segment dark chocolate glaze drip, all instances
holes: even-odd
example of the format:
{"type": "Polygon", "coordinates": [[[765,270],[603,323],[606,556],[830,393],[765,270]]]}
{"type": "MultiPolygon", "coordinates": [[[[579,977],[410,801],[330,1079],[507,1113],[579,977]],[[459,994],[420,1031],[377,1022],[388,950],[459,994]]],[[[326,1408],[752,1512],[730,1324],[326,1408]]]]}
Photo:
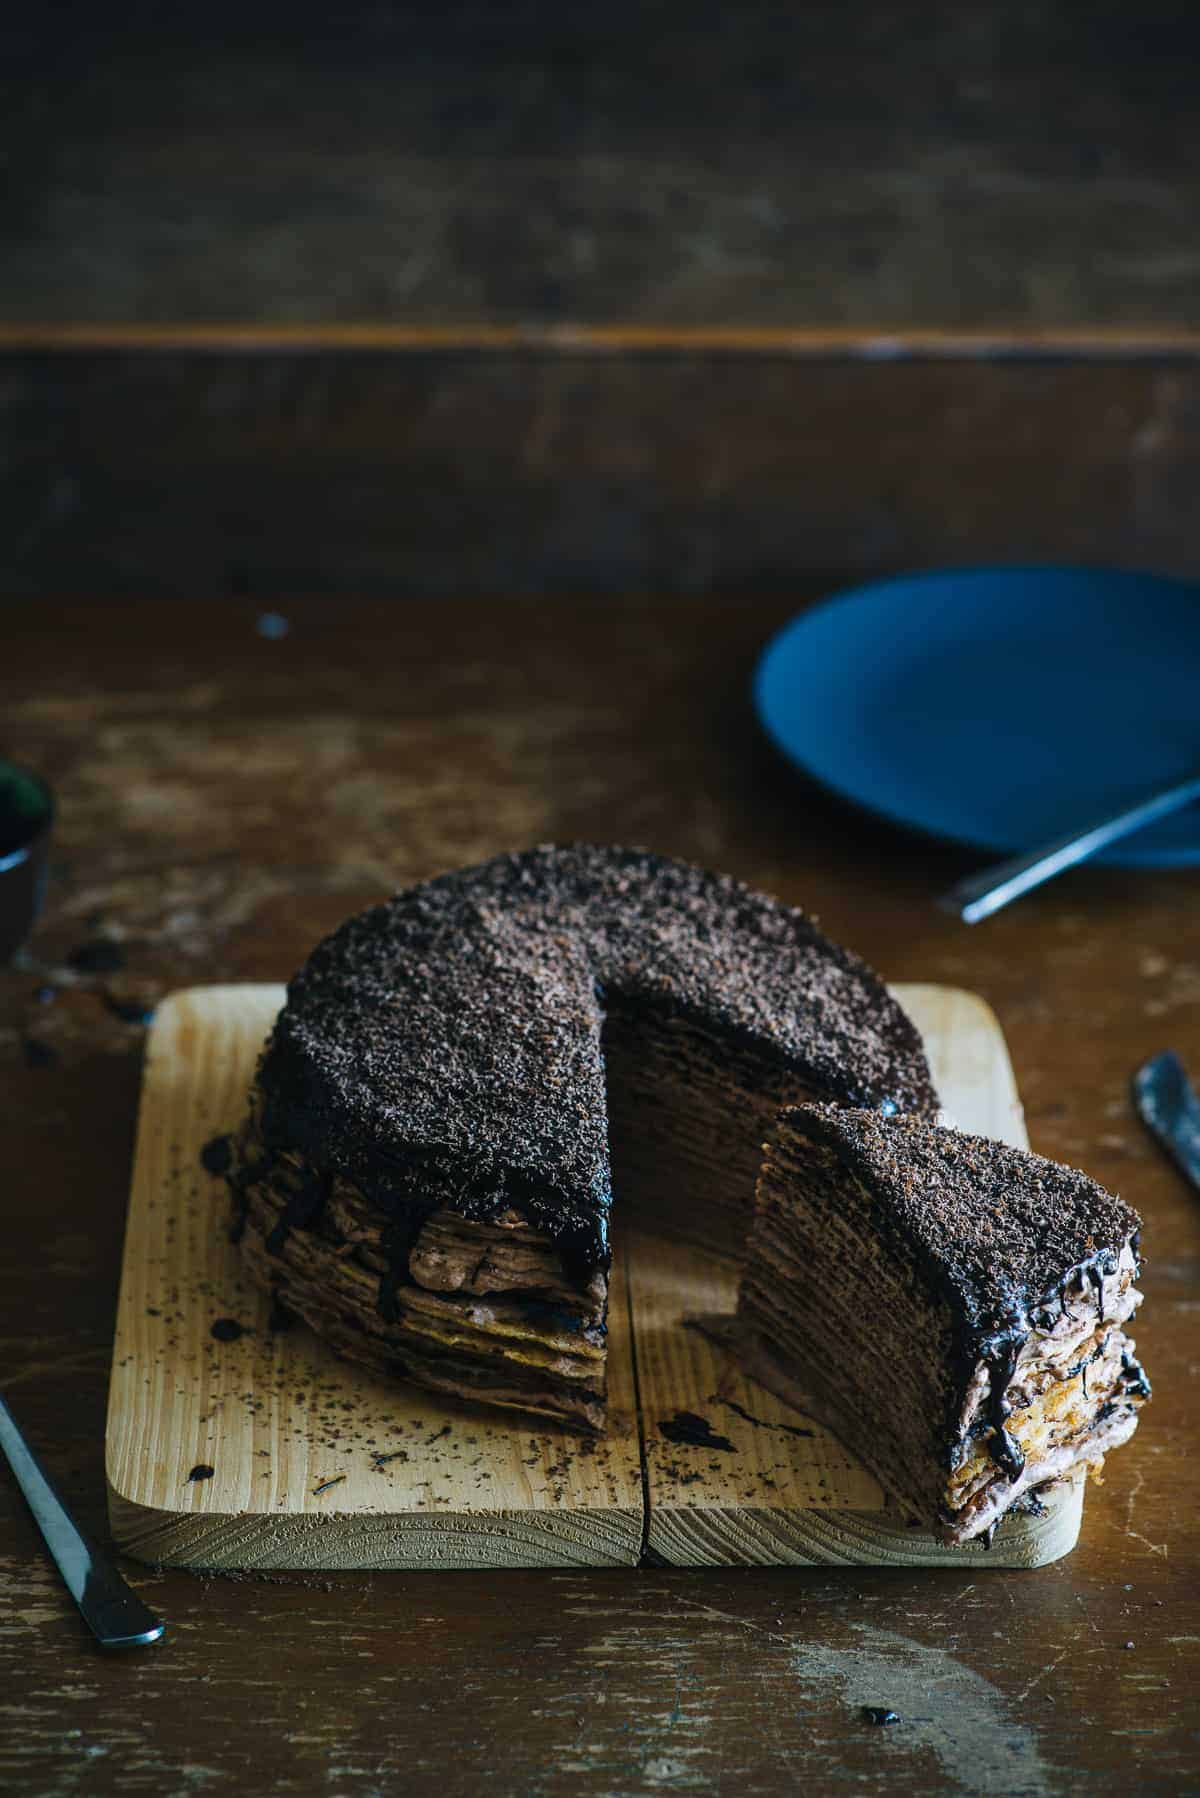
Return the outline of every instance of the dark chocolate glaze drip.
{"type": "Polygon", "coordinates": [[[1121,1361],[1124,1389],[1127,1396],[1134,1396],[1148,1401],[1152,1395],[1152,1388],[1144,1369],[1139,1361],[1126,1350],[1121,1361]]]}
{"type": "MultiPolygon", "coordinates": [[[[1067,1299],[1071,1289],[1090,1286],[1095,1293],[1098,1321],[1105,1323],[1104,1280],[1118,1270],[1119,1252],[1106,1246],[1065,1274],[1051,1298],[1027,1308],[1022,1298],[1017,1301],[1012,1333],[999,1342],[982,1345],[982,1358],[988,1363],[990,1384],[988,1417],[992,1432],[988,1445],[992,1458],[1010,1478],[1018,1478],[1025,1467],[1025,1455],[1006,1425],[1012,1410],[1005,1396],[1022,1348],[1030,1333],[1035,1314],[1044,1328],[1054,1323],[1053,1297],[1057,1297],[1059,1314],[1079,1322],[1067,1299]]],[[[1083,1394],[1087,1397],[1087,1367],[1103,1348],[1069,1368],[1067,1378],[1082,1374],[1083,1394]]],[[[1136,1269],[1138,1263],[1135,1232],[1130,1238],[1136,1269]]]]}
{"type": "Polygon", "coordinates": [[[989,1420],[992,1432],[989,1441],[989,1451],[992,1458],[1010,1478],[1017,1479],[1025,1467],[1025,1456],[1020,1446],[1007,1428],[1007,1419],[1012,1414],[1006,1391],[1015,1372],[1020,1353],[1028,1331],[985,1346],[983,1357],[987,1364],[989,1373],[989,1420]]]}
{"type": "Polygon", "coordinates": [[[268,1331],[274,1334],[284,1333],[294,1326],[296,1319],[295,1315],[287,1306],[278,1289],[273,1289],[271,1296],[271,1307],[267,1322],[268,1331]]]}
{"type": "Polygon", "coordinates": [[[1103,1324],[1105,1320],[1104,1299],[1104,1277],[1115,1270],[1115,1258],[1101,1253],[1094,1262],[1086,1266],[1083,1271],[1085,1278],[1092,1286],[1096,1294],[1099,1321],[1103,1324]]]}
{"type": "Polygon", "coordinates": [[[1060,1313],[1077,1322],[1075,1313],[1068,1304],[1068,1287],[1075,1279],[1074,1270],[1064,1276],[1057,1289],[1057,1295],[1060,1313]]]}
{"type": "Polygon", "coordinates": [[[378,1312],[388,1324],[397,1322],[399,1314],[397,1294],[400,1286],[408,1282],[408,1267],[413,1246],[430,1215],[438,1208],[436,1199],[429,1199],[394,1210],[391,1219],[383,1231],[381,1244],[386,1262],[385,1270],[380,1279],[377,1302],[378,1312]]]}
{"type": "Polygon", "coordinates": [[[294,1229],[311,1229],[317,1221],[327,1201],[332,1185],[332,1177],[327,1174],[310,1174],[303,1178],[299,1187],[288,1200],[278,1221],[267,1236],[265,1246],[270,1254],[278,1256],[282,1251],[289,1233],[294,1229]]]}
{"type": "Polygon", "coordinates": [[[249,1208],[249,1191],[251,1187],[270,1178],[274,1171],[278,1158],[273,1152],[265,1151],[245,1163],[236,1158],[227,1176],[231,1194],[232,1214],[229,1229],[229,1241],[235,1245],[241,1241],[246,1231],[249,1208]]]}

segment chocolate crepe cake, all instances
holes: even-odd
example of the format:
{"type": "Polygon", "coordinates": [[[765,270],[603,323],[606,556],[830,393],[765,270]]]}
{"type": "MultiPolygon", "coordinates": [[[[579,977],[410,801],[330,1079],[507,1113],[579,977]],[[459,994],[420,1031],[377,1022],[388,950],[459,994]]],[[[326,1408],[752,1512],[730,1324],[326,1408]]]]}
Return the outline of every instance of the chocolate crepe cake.
{"type": "Polygon", "coordinates": [[[578,846],[533,849],[422,884],[350,921],[319,946],[294,980],[264,1055],[232,1176],[246,1255],[259,1278],[344,1354],[435,1388],[598,1429],[603,1427],[609,1212],[613,1195],[643,1221],[739,1249],[749,1228],[764,1135],[782,1106],[808,1100],[933,1115],[937,1104],[916,1029],[863,962],[827,940],[806,915],[729,879],[640,851],[578,846]]]}
{"type": "Polygon", "coordinates": [[[990,1531],[1005,1512],[1046,1481],[1103,1456],[1131,1436],[1149,1387],[1124,1328],[1139,1303],[1138,1215],[1083,1174],[1009,1146],[910,1117],[883,1117],[876,1111],[807,1106],[785,1110],[769,1134],[739,1302],[742,1341],[758,1377],[828,1423],[914,1518],[956,1544],[990,1531]]]}

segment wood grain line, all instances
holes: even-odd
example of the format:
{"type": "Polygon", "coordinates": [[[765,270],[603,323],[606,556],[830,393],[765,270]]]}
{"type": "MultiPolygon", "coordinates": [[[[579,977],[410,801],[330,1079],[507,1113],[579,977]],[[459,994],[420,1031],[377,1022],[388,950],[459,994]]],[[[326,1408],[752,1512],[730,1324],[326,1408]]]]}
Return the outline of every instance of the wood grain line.
{"type": "Polygon", "coordinates": [[[570,355],[724,354],[816,360],[1013,360],[1200,361],[1200,331],[1184,328],[1074,328],[1035,330],[892,329],[884,321],[872,327],[798,327],[553,324],[496,325],[483,322],[438,327],[365,321],[344,323],[186,323],[0,322],[0,352],[208,350],[373,351],[406,354],[536,353],[570,355]]]}

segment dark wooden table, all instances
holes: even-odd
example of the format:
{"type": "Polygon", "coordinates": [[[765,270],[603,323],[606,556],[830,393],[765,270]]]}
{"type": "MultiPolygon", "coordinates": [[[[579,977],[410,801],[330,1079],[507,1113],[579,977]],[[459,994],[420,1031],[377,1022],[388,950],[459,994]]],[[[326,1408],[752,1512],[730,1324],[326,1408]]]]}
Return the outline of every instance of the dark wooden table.
{"type": "Polygon", "coordinates": [[[729,603],[278,603],[288,634],[260,635],[253,604],[25,605],[3,611],[0,686],[4,747],[46,771],[62,801],[48,910],[25,963],[0,973],[3,1386],[83,1521],[104,1531],[102,1424],[145,1009],[170,987],[215,980],[283,978],[342,915],[410,879],[534,840],[585,836],[638,841],[724,867],[808,907],[891,977],[958,982],[986,995],[1006,1028],[1036,1148],[1084,1164],[1146,1214],[1147,1304],[1138,1335],[1156,1392],[1139,1434],[1089,1496],[1082,1543],[1070,1559],[1035,1573],[797,1571],[201,1578],[128,1568],[170,1623],[164,1645],[123,1659],[100,1658],[62,1593],[12,1482],[0,1476],[0,1789],[17,1793],[478,1793],[640,1793],[1194,1791],[1200,1783],[1200,1584],[1194,1390],[1200,1305],[1200,1203],[1145,1139],[1128,1108],[1127,1077],[1141,1057],[1171,1043],[1199,1063],[1200,881],[1195,874],[1076,873],[972,933],[936,911],[931,900],[966,861],[857,817],[805,787],[755,738],[746,683],[756,651],[797,599],[729,603]],[[861,1721],[862,1703],[893,1704],[905,1721],[884,1731],[861,1721]]]}

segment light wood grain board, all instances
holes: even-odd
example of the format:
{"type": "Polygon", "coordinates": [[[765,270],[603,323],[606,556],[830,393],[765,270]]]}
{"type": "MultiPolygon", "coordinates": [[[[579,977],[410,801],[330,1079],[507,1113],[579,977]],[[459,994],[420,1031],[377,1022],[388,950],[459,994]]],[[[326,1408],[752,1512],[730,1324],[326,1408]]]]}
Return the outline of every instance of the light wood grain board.
{"type": "MultiPolygon", "coordinates": [[[[174,995],[159,1008],[149,1041],[131,1196],[109,1406],[107,1462],[112,1530],[121,1549],[149,1562],[235,1569],[634,1565],[648,1549],[651,1558],[687,1564],[834,1562],[1035,1565],[1067,1552],[1078,1535],[1083,1488],[1062,1486],[1042,1519],[1009,1519],[990,1552],[943,1549],[890,1514],[878,1485],[825,1429],[765,1392],[684,1318],[732,1309],[737,1273],[721,1259],[626,1228],[618,1239],[610,1315],[608,1436],[587,1443],[565,1431],[380,1381],[336,1357],[303,1326],[272,1332],[268,1299],[248,1282],[226,1231],[227,1190],[198,1163],[203,1143],[240,1121],[258,1051],[284,995],[280,986],[200,988],[174,995]],[[246,1329],[236,1341],[215,1339],[211,1325],[230,1318],[246,1329]]],[[[978,999],[952,989],[913,985],[896,990],[925,1036],[936,1080],[956,1123],[1023,1144],[1026,1138],[1007,1054],[993,1015],[978,999]]]]}

